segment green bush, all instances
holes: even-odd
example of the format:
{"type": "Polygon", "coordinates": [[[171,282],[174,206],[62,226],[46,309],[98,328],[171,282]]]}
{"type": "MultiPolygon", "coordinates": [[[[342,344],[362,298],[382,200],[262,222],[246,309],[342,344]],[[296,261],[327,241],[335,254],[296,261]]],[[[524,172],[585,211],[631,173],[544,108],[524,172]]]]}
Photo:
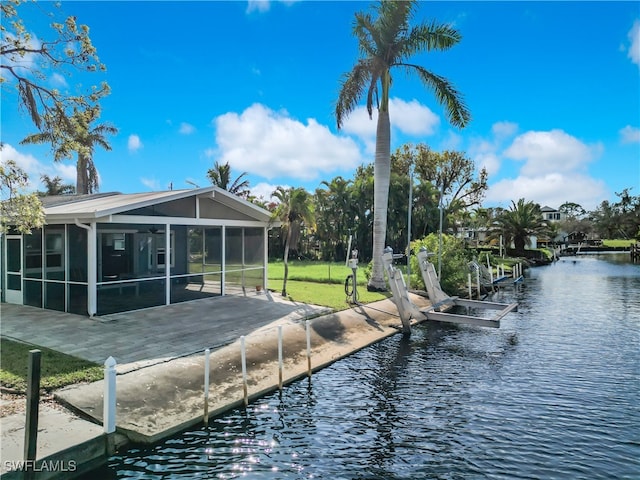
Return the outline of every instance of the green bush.
{"type": "MultiPolygon", "coordinates": [[[[440,283],[443,290],[450,295],[456,294],[460,288],[463,288],[467,281],[469,254],[462,241],[450,235],[442,234],[442,255],[441,276],[440,283]]],[[[435,266],[437,273],[438,263],[437,256],[439,241],[437,234],[431,234],[424,238],[411,243],[412,252],[418,252],[421,247],[426,247],[427,251],[436,254],[429,259],[435,266]]],[[[411,285],[419,286],[424,289],[426,288],[423,281],[416,256],[412,254],[411,261],[411,285]]]]}

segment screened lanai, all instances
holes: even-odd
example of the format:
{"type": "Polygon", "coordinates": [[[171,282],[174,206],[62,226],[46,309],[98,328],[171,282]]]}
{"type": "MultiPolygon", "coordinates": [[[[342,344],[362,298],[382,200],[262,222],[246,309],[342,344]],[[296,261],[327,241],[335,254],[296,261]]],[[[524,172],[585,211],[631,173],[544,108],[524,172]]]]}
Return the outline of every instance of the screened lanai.
{"type": "Polygon", "coordinates": [[[2,301],[92,316],[139,309],[234,293],[247,289],[266,288],[267,230],[270,226],[270,213],[217,187],[136,194],[103,194],[44,198],[46,225],[28,236],[10,232],[3,236],[2,281],[2,301]]]}

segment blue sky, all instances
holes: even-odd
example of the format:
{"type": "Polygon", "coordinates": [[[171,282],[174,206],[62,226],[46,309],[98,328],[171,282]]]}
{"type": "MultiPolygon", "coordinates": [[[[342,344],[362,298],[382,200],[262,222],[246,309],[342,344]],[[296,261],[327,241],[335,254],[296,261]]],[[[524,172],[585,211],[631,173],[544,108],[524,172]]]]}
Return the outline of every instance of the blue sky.
{"type": "MultiPolygon", "coordinates": [[[[100,191],[138,192],[209,185],[205,172],[217,161],[230,163],[234,177],[246,171],[254,193],[268,198],[276,186],[303,186],[313,192],[324,181],[339,176],[352,179],[356,166],[373,161],[375,122],[359,107],[338,132],[333,114],[341,75],[354,65],[358,52],[351,30],[355,12],[369,9],[370,2],[302,1],[96,2],[62,2],[61,12],[90,27],[90,36],[108,70],[104,75],[60,77],[50,72],[49,81],[65,88],[107,80],[113,93],[103,101],[102,121],[113,123],[120,133],[110,139],[113,151],[96,150],[94,157],[100,176],[100,191]]],[[[554,207],[571,200],[591,210],[626,187],[640,195],[640,7],[638,2],[440,2],[421,2],[415,18],[454,24],[464,39],[451,50],[416,56],[415,62],[450,80],[462,94],[474,120],[463,130],[451,127],[431,92],[424,89],[417,79],[395,73],[390,111],[392,126],[392,150],[406,143],[424,143],[436,150],[457,149],[488,170],[490,187],[483,205],[508,207],[511,200],[523,198],[554,207]]],[[[74,163],[70,161],[55,165],[45,146],[21,146],[18,141],[35,130],[28,117],[19,111],[11,85],[4,85],[2,101],[2,159],[15,158],[30,174],[36,188],[40,174],[60,175],[67,181],[75,183],[74,163]]],[[[43,12],[54,8],[44,3],[24,18],[27,28],[40,40],[51,38],[43,12]]]]}

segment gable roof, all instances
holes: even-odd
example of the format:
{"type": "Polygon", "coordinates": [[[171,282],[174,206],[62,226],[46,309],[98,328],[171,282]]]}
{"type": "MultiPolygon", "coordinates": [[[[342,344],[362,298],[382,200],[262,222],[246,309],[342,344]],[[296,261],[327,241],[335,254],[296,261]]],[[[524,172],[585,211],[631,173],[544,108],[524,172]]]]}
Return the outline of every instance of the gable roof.
{"type": "Polygon", "coordinates": [[[229,209],[234,210],[255,220],[263,222],[269,222],[271,218],[271,213],[249,202],[218,187],[211,186],[203,188],[127,194],[115,192],[86,195],[77,195],[49,197],[43,198],[43,202],[46,219],[50,221],[72,221],[76,219],[94,220],[112,215],[125,214],[130,211],[142,208],[191,197],[196,198],[209,198],[229,209]]]}

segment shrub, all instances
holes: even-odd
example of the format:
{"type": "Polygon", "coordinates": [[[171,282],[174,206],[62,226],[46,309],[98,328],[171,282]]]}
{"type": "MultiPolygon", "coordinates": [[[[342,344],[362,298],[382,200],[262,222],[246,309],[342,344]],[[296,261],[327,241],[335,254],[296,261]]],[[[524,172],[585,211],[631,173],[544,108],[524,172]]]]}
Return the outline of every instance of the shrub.
{"type": "MultiPolygon", "coordinates": [[[[442,234],[442,255],[441,276],[440,283],[443,290],[450,295],[454,295],[466,284],[468,271],[468,253],[462,241],[450,235],[442,234]]],[[[438,234],[431,234],[424,238],[411,243],[412,252],[417,252],[421,247],[425,246],[428,252],[437,254],[439,243],[438,234]]],[[[411,261],[411,285],[420,286],[424,289],[426,288],[423,281],[416,256],[412,254],[411,261]]],[[[436,273],[438,266],[437,255],[433,255],[430,260],[436,268],[436,273]]]]}

